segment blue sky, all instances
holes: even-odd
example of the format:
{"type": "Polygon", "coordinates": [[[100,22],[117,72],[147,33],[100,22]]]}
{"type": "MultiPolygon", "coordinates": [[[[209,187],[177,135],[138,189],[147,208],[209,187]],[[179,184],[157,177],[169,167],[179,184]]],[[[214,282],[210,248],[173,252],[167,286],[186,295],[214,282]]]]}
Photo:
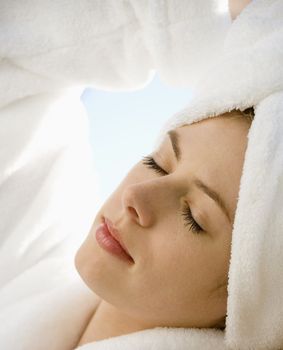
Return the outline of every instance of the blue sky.
{"type": "Polygon", "coordinates": [[[179,110],[183,108],[189,103],[191,96],[191,91],[187,88],[178,88],[169,86],[163,83],[156,74],[152,80],[145,88],[138,90],[126,92],[111,92],[88,88],[84,92],[82,96],[82,100],[88,112],[90,125],[90,139],[92,147],[94,164],[98,177],[98,184],[100,200],[102,204],[108,196],[112,193],[122,180],[133,165],[137,162],[144,156],[152,152],[156,138],[162,126],[166,120],[179,110]]]}

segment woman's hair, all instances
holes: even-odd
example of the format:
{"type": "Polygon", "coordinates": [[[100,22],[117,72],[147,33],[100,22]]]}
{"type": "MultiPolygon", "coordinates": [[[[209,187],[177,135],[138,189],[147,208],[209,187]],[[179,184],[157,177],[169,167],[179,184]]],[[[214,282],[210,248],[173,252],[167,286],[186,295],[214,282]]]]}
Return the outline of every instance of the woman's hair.
{"type": "Polygon", "coordinates": [[[249,107],[242,111],[238,109],[234,109],[230,111],[223,114],[223,116],[231,118],[243,118],[248,122],[251,124],[254,118],[255,112],[254,114],[254,109],[253,107],[249,107]]]}
{"type": "Polygon", "coordinates": [[[250,108],[246,108],[244,111],[240,111],[240,114],[241,112],[244,117],[245,117],[251,122],[253,121],[255,113],[254,112],[254,108],[252,107],[248,107],[250,108]]]}

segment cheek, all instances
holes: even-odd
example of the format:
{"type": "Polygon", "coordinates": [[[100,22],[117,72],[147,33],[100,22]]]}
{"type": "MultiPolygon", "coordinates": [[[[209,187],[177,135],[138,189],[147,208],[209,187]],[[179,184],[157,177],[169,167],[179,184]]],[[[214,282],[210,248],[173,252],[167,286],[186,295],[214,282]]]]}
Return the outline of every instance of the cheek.
{"type": "Polygon", "coordinates": [[[74,263],[75,261],[75,266],[79,274],[88,287],[93,290],[97,280],[101,279],[103,277],[102,275],[103,269],[101,265],[101,258],[99,249],[95,245],[95,240],[93,232],[94,225],[84,241],[81,245],[76,253],[74,263]]]}
{"type": "Polygon", "coordinates": [[[85,283],[94,293],[110,303],[117,306],[122,306],[125,299],[130,295],[131,267],[128,263],[121,260],[105,251],[100,247],[95,238],[95,234],[96,226],[93,227],[88,236],[78,250],[75,256],[75,266],[82,279],[85,283]]]}
{"type": "MultiPolygon", "coordinates": [[[[162,260],[162,275],[168,291],[170,286],[171,286],[169,295],[173,293],[185,301],[186,299],[192,301],[196,298],[200,298],[206,288],[208,273],[208,265],[209,261],[206,261],[200,242],[199,238],[192,238],[184,237],[187,239],[173,241],[165,245],[163,253],[160,257],[162,260]]],[[[192,233],[188,233],[188,235],[192,235],[192,233]]]]}
{"type": "Polygon", "coordinates": [[[101,296],[103,295],[106,300],[111,288],[116,291],[117,285],[115,285],[119,276],[119,272],[116,271],[120,265],[116,266],[111,257],[107,256],[108,253],[103,252],[96,241],[95,236],[95,232],[99,224],[100,224],[101,216],[104,215],[114,220],[120,215],[123,209],[122,196],[125,188],[136,180],[136,175],[135,166],[128,174],[113,193],[109,196],[100,209],[95,218],[90,231],[76,253],[74,262],[77,270],[86,285],[96,293],[101,296]],[[115,274],[117,278],[112,278],[115,274]]]}
{"type": "Polygon", "coordinates": [[[179,240],[173,237],[179,235],[171,233],[171,237],[167,239],[163,232],[163,240],[159,234],[148,238],[148,250],[140,264],[135,271],[133,290],[133,296],[135,295],[142,309],[146,311],[144,316],[156,317],[160,320],[172,321],[172,316],[181,313],[184,308],[191,308],[203,301],[202,296],[207,296],[204,292],[206,286],[207,276],[207,270],[200,253],[199,247],[188,240],[179,240]]]}
{"type": "Polygon", "coordinates": [[[155,253],[148,256],[148,261],[144,264],[136,271],[135,282],[132,296],[136,296],[139,301],[138,306],[140,314],[145,318],[150,318],[152,322],[162,325],[181,326],[187,324],[202,324],[202,322],[210,322],[209,315],[213,318],[219,311],[222,312],[211,298],[211,291],[214,290],[218,282],[219,276],[223,276],[223,272],[222,265],[227,263],[225,259],[220,257],[208,238],[189,236],[194,234],[188,232],[188,237],[181,239],[174,239],[173,233],[170,240],[159,241],[152,239],[151,244],[152,249],[155,253]]]}

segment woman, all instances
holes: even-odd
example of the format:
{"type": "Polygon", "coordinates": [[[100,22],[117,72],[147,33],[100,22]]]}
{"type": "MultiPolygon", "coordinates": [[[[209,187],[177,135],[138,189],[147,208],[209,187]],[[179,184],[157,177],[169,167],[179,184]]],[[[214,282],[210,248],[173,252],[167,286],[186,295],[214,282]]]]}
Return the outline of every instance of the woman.
{"type": "MultiPolygon", "coordinates": [[[[168,1],[163,2],[115,1],[92,2],[31,0],[24,5],[19,2],[2,2],[0,11],[1,83],[1,166],[1,246],[0,349],[72,349],[81,343],[85,349],[122,350],[159,348],[165,350],[180,348],[209,349],[278,349],[282,347],[283,310],[282,253],[282,132],[282,97],[283,85],[282,62],[282,0],[253,1],[232,24],[225,1],[182,2],[168,1]],[[164,81],[173,85],[195,87],[195,94],[191,104],[181,113],[173,117],[165,127],[161,144],[135,167],[97,215],[91,231],[77,253],[76,265],[83,280],[74,278],[73,259],[88,220],[93,221],[93,207],[90,203],[92,179],[86,169],[90,161],[85,152],[80,109],[73,115],[74,95],[69,101],[59,99],[62,90],[75,84],[93,84],[97,87],[111,89],[132,89],[144,86],[152,76],[152,70],[157,70],[164,81]],[[105,236],[112,223],[118,230],[128,251],[128,261],[123,261],[105,248],[105,236]],[[233,109],[242,111],[251,106],[255,107],[255,117],[251,125],[240,117],[226,118],[233,109]],[[175,159],[173,145],[165,134],[171,130],[177,131],[183,159],[175,159]],[[215,203],[219,198],[226,204],[229,221],[215,203]],[[200,159],[208,161],[210,165],[205,172],[200,159]],[[224,224],[214,237],[216,223],[224,224]],[[209,142],[205,149],[200,141],[204,138],[209,142]],[[217,192],[219,197],[207,190],[207,186],[217,192]],[[221,331],[226,313],[225,333],[221,331]],[[194,181],[197,176],[206,186],[194,181]],[[217,150],[218,140],[221,147],[220,157],[217,150]],[[109,319],[114,322],[107,330],[109,319]]],[[[112,249],[121,249],[112,239],[112,249]]]]}
{"type": "MultiPolygon", "coordinates": [[[[136,331],[160,326],[171,327],[224,328],[226,319],[228,272],[232,230],[243,163],[247,140],[247,135],[251,120],[243,112],[235,111],[220,116],[213,120],[205,120],[190,127],[187,126],[168,134],[156,155],[159,163],[151,156],[147,156],[131,170],[117,189],[98,212],[88,235],[76,255],[75,262],[77,270],[90,289],[102,298],[84,331],[78,345],[136,331]],[[208,244],[206,255],[196,237],[186,238],[182,224],[176,212],[183,214],[185,224],[193,234],[208,235],[220,228],[221,234],[213,244],[213,252],[208,244]],[[229,212],[220,196],[197,179],[192,190],[188,177],[195,178],[194,170],[192,164],[218,185],[229,204],[229,212]],[[189,192],[191,202],[199,202],[202,195],[206,214],[196,207],[204,223],[200,224],[194,218],[186,196],[189,192]],[[173,181],[166,182],[162,178],[157,179],[145,170],[145,166],[162,176],[181,172],[173,181]],[[128,244],[137,250],[138,262],[129,252],[128,244]],[[208,159],[212,167],[212,176],[207,173],[208,159]],[[183,166],[179,169],[179,152],[182,153],[183,166]],[[116,232],[114,242],[110,230],[116,232]],[[181,236],[175,243],[177,231],[181,236]],[[137,241],[141,235],[141,242],[141,249],[137,241]],[[152,240],[147,236],[154,231],[152,240]],[[208,142],[211,147],[208,151],[206,147],[208,142]],[[184,275],[190,277],[184,281],[184,275]],[[164,164],[166,171],[159,164],[164,164]],[[123,233],[118,231],[119,226],[123,233]]],[[[233,20],[250,1],[235,2],[230,0],[229,5],[233,20]]]]}
{"type": "Polygon", "coordinates": [[[92,291],[102,297],[99,305],[86,328],[78,345],[140,330],[157,327],[214,328],[221,328],[225,327],[229,259],[233,224],[237,201],[239,185],[247,140],[247,135],[251,120],[243,113],[235,111],[221,116],[178,128],[169,132],[158,149],[133,167],[120,185],[98,212],[88,236],[76,254],[76,267],[82,278],[92,291]],[[109,235],[108,228],[114,231],[115,242],[109,235]],[[124,248],[117,244],[118,239],[124,248]]]}

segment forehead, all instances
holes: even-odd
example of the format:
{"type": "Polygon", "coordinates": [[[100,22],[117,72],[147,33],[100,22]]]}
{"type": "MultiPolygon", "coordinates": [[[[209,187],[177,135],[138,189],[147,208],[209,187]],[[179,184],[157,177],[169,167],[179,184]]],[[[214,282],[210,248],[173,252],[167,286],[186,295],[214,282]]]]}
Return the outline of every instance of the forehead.
{"type": "Polygon", "coordinates": [[[242,155],[245,151],[249,126],[243,118],[236,118],[214,117],[212,118],[208,118],[198,122],[182,126],[175,129],[179,136],[179,141],[180,145],[183,145],[182,150],[185,154],[191,151],[191,147],[188,146],[197,146],[209,153],[213,151],[223,155],[228,152],[231,155],[242,155]]]}

